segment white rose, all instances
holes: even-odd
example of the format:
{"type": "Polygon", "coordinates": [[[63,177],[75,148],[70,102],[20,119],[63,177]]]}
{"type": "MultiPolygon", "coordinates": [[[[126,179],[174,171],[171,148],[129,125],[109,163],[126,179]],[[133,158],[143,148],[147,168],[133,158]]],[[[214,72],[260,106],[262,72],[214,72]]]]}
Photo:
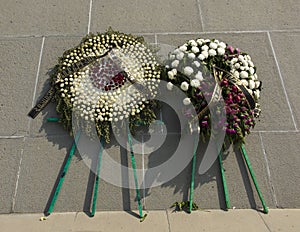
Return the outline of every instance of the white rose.
{"type": "Polygon", "coordinates": [[[172,60],[174,60],[175,59],[175,55],[173,54],[168,57],[172,60]]]}
{"type": "Polygon", "coordinates": [[[188,66],[183,69],[185,70],[183,70],[185,75],[189,76],[194,72],[193,68],[192,68],[189,66],[188,66]]]}
{"type": "Polygon", "coordinates": [[[203,41],[207,43],[210,42],[212,41],[209,39],[206,39],[203,41]]]}
{"type": "Polygon", "coordinates": [[[170,82],[168,82],[167,85],[167,89],[171,91],[172,90],[174,85],[170,82]]]}
{"type": "Polygon", "coordinates": [[[252,60],[248,61],[248,63],[250,67],[254,67],[254,65],[252,61],[250,61],[252,60]]]}
{"type": "Polygon", "coordinates": [[[206,51],[208,51],[209,47],[206,45],[205,45],[201,47],[201,50],[206,51]]]}
{"type": "Polygon", "coordinates": [[[185,51],[187,50],[187,46],[183,45],[179,47],[179,50],[184,52],[185,51]]]}
{"type": "Polygon", "coordinates": [[[214,49],[210,49],[208,52],[209,55],[211,56],[215,56],[217,54],[215,50],[214,49]]]}
{"type": "Polygon", "coordinates": [[[205,56],[201,53],[198,57],[201,61],[205,59],[205,56]]]}
{"type": "Polygon", "coordinates": [[[250,73],[253,74],[254,74],[255,71],[253,67],[250,67],[249,70],[250,73]]]}
{"type": "Polygon", "coordinates": [[[238,71],[234,71],[233,75],[238,78],[239,76],[239,72],[238,71]]]}
{"type": "Polygon", "coordinates": [[[253,75],[254,79],[254,80],[258,80],[257,74],[256,73],[253,75]]]}
{"type": "Polygon", "coordinates": [[[178,48],[173,51],[173,52],[175,55],[181,52],[178,48]]]}
{"type": "Polygon", "coordinates": [[[253,80],[249,80],[248,83],[248,85],[251,90],[255,88],[255,82],[253,80]]]}
{"type": "Polygon", "coordinates": [[[220,47],[220,48],[217,49],[218,53],[218,55],[224,55],[225,53],[225,49],[220,47]]]}
{"type": "Polygon", "coordinates": [[[179,63],[179,61],[178,60],[174,60],[171,64],[171,66],[175,68],[178,67],[179,63]]]}
{"type": "Polygon", "coordinates": [[[208,58],[209,54],[208,55],[208,51],[202,51],[201,55],[202,54],[206,57],[204,58],[208,58]]]}
{"type": "Polygon", "coordinates": [[[209,46],[211,49],[217,49],[218,45],[214,42],[211,42],[209,46]]]}
{"type": "Polygon", "coordinates": [[[220,47],[225,49],[226,48],[226,44],[224,42],[220,42],[219,44],[219,48],[220,47]]]}
{"type": "Polygon", "coordinates": [[[184,54],[185,53],[181,52],[177,54],[176,57],[178,60],[182,60],[184,56],[184,54]]]}
{"type": "Polygon", "coordinates": [[[237,58],[233,58],[231,61],[232,64],[236,63],[238,60],[237,58]]]}
{"type": "Polygon", "coordinates": [[[240,73],[240,77],[243,78],[243,79],[248,78],[248,73],[245,71],[243,71],[240,73]]]}
{"type": "Polygon", "coordinates": [[[184,81],[184,82],[181,83],[181,86],[180,86],[183,91],[187,91],[189,87],[189,84],[188,83],[184,81]]]}
{"type": "Polygon", "coordinates": [[[192,82],[190,83],[192,87],[195,87],[196,88],[200,86],[200,81],[198,79],[194,79],[190,81],[192,82]]]}
{"type": "Polygon", "coordinates": [[[183,101],[184,106],[185,105],[189,105],[191,102],[190,98],[185,98],[183,101]]]}
{"type": "Polygon", "coordinates": [[[244,60],[244,56],[240,55],[238,56],[238,60],[243,62],[244,60]]]}
{"type": "Polygon", "coordinates": [[[204,80],[203,79],[202,72],[198,71],[198,72],[195,76],[195,78],[199,80],[200,82],[204,80]]]}
{"type": "Polygon", "coordinates": [[[195,42],[199,43],[197,44],[201,46],[203,44],[204,40],[202,39],[197,39],[197,41],[195,42]]]}
{"type": "Polygon", "coordinates": [[[172,79],[176,79],[174,77],[174,73],[172,71],[168,71],[168,75],[169,79],[174,80],[172,79]]]}
{"type": "Polygon", "coordinates": [[[196,57],[194,53],[188,53],[188,58],[192,59],[196,59],[194,58],[196,57]]]}
{"type": "Polygon", "coordinates": [[[194,40],[190,40],[189,43],[191,46],[197,46],[197,42],[194,40]]]}
{"type": "MultiPolygon", "coordinates": [[[[197,61],[194,61],[193,63],[196,67],[200,67],[201,64],[197,61]]],[[[197,57],[201,60],[199,57],[201,55],[203,54],[201,54],[197,57]]]]}

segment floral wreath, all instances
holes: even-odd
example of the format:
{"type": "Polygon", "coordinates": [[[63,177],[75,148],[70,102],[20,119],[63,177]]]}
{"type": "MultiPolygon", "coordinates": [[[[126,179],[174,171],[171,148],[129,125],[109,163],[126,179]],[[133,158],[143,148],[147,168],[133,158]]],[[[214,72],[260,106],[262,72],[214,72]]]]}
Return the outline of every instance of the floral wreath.
{"type": "Polygon", "coordinates": [[[235,48],[223,42],[213,39],[200,39],[194,40],[190,40],[170,53],[163,79],[168,81],[167,88],[171,91],[174,85],[181,88],[188,96],[183,101],[184,105],[193,104],[198,112],[198,117],[200,121],[200,133],[203,140],[211,135],[211,127],[210,116],[212,112],[209,112],[208,107],[215,97],[218,99],[218,89],[224,100],[227,120],[224,123],[227,137],[231,143],[239,144],[243,143],[245,137],[255,125],[255,120],[259,115],[261,111],[258,101],[260,97],[260,93],[262,84],[258,79],[255,67],[249,55],[245,53],[241,52],[239,48],[235,48]]]}
{"type": "Polygon", "coordinates": [[[51,83],[55,90],[54,97],[57,103],[56,109],[60,116],[60,121],[64,126],[68,130],[72,133],[72,127],[75,121],[80,128],[89,133],[92,128],[96,128],[99,137],[104,137],[107,144],[110,140],[110,133],[112,124],[124,119],[128,119],[130,128],[135,127],[137,121],[143,121],[143,124],[148,125],[156,118],[153,109],[156,105],[155,101],[146,99],[153,98],[157,93],[155,90],[160,78],[160,67],[152,53],[145,43],[143,38],[117,32],[110,30],[103,34],[89,35],[76,47],[65,52],[59,60],[58,64],[51,76],[51,83]]]}

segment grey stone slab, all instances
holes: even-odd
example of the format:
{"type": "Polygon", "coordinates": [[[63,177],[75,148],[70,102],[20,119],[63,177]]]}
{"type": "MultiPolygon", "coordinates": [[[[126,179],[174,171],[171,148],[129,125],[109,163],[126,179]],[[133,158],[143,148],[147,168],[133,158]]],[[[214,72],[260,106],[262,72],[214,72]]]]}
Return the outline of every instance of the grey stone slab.
{"type": "Polygon", "coordinates": [[[255,130],[293,130],[294,128],[291,115],[289,110],[280,79],[272,52],[272,50],[266,33],[219,34],[200,34],[184,35],[158,35],[158,43],[161,43],[179,46],[189,39],[204,38],[215,38],[221,41],[224,41],[233,46],[238,47],[243,51],[248,53],[252,58],[253,61],[256,66],[259,79],[263,81],[263,88],[260,101],[262,112],[255,128],[255,130]],[[255,44],[252,42],[255,41],[255,44]]]}
{"type": "Polygon", "coordinates": [[[151,1],[136,1],[132,0],[124,2],[114,0],[112,1],[107,0],[103,1],[94,1],[92,11],[91,31],[93,32],[106,30],[110,25],[113,29],[128,32],[154,32],[177,31],[201,31],[201,24],[197,2],[198,1],[192,0],[182,2],[178,1],[172,1],[168,0],[163,2],[157,0],[151,1]]]}
{"type": "Polygon", "coordinates": [[[261,0],[250,1],[244,0],[237,2],[233,0],[221,1],[200,0],[201,11],[205,31],[233,31],[238,30],[242,31],[249,30],[259,30],[282,29],[299,29],[299,20],[298,13],[300,9],[300,3],[296,0],[285,2],[279,0],[271,1],[273,0],[259,1],[261,0]]]}
{"type": "Polygon", "coordinates": [[[1,173],[0,186],[0,213],[11,213],[13,205],[13,197],[14,197],[17,178],[17,173],[18,173],[22,150],[23,143],[23,139],[0,139],[0,169],[1,173]]]}
{"type": "MultiPolygon", "coordinates": [[[[36,97],[35,102],[42,98],[45,93],[46,93],[50,86],[49,81],[49,76],[48,72],[56,65],[58,61],[58,57],[62,56],[64,51],[74,47],[78,45],[81,41],[81,37],[46,37],[45,39],[42,58],[40,68],[39,77],[36,90],[36,97]]],[[[46,107],[35,119],[31,121],[30,128],[30,136],[61,135],[66,135],[67,133],[63,127],[58,123],[52,123],[47,122],[47,117],[58,117],[55,108],[56,104],[51,102],[46,107]]]]}
{"type": "Polygon", "coordinates": [[[299,154],[300,150],[299,145],[300,133],[262,133],[263,141],[265,148],[270,167],[271,176],[272,184],[273,185],[277,201],[278,207],[289,208],[300,208],[300,196],[299,194],[300,188],[299,184],[300,180],[299,169],[300,161],[299,154]]]}
{"type": "Polygon", "coordinates": [[[299,130],[300,122],[300,103],[299,99],[300,83],[299,77],[300,69],[298,62],[300,51],[300,32],[289,32],[287,33],[271,33],[271,38],[282,75],[286,89],[290,102],[298,128],[299,130]]]}
{"type": "MultiPolygon", "coordinates": [[[[19,184],[16,201],[15,212],[44,212],[52,190],[58,176],[60,170],[68,151],[70,150],[72,142],[71,138],[67,136],[62,136],[60,137],[49,137],[48,139],[44,137],[36,138],[30,138],[26,139],[26,144],[24,148],[23,159],[20,172],[19,184]]],[[[73,183],[73,188],[77,187],[76,182],[73,183]]],[[[77,160],[74,156],[72,163],[77,160]]],[[[71,192],[69,197],[72,197],[71,192]]],[[[72,194],[76,195],[76,192],[72,194]]]]}
{"type": "Polygon", "coordinates": [[[13,2],[7,0],[1,9],[1,14],[0,27],[1,35],[40,35],[59,34],[63,35],[68,34],[77,34],[84,35],[87,31],[89,8],[89,2],[80,0],[71,0],[61,1],[57,0],[51,1],[43,1],[37,2],[33,0],[13,2]]]}
{"type": "Polygon", "coordinates": [[[25,38],[21,39],[6,39],[0,41],[0,51],[2,55],[0,59],[1,65],[1,78],[0,76],[1,83],[0,90],[1,94],[0,103],[0,111],[1,117],[0,128],[0,135],[24,135],[27,133],[29,120],[27,114],[31,108],[34,89],[37,69],[39,60],[39,56],[41,48],[41,38],[25,38]]]}
{"type": "Polygon", "coordinates": [[[205,211],[197,211],[190,214],[182,213],[174,213],[168,212],[168,217],[170,225],[170,231],[178,232],[183,230],[190,231],[210,231],[214,232],[221,231],[232,231],[236,232],[241,231],[258,231],[265,232],[269,231],[263,221],[259,216],[258,213],[252,210],[234,210],[227,212],[213,210],[205,211]]]}
{"type": "MultiPolygon", "coordinates": [[[[240,208],[251,208],[261,210],[262,208],[262,204],[259,198],[251,177],[247,169],[246,165],[240,152],[237,148],[232,147],[224,154],[226,158],[223,162],[225,171],[225,175],[227,182],[230,200],[231,202],[231,207],[240,208]]],[[[258,133],[253,133],[246,138],[245,148],[246,150],[260,189],[268,207],[273,208],[276,206],[272,194],[268,173],[267,167],[261,145],[261,142],[258,133]]]]}

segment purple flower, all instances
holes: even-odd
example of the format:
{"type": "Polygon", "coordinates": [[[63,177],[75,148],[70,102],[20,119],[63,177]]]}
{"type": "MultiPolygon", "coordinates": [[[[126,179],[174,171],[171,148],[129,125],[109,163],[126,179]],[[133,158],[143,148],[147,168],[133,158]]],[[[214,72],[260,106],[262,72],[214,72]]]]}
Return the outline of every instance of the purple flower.
{"type": "Polygon", "coordinates": [[[234,52],[234,48],[231,46],[227,46],[227,48],[230,52],[232,55],[234,52]]]}
{"type": "Polygon", "coordinates": [[[238,48],[236,48],[236,50],[238,54],[238,56],[241,52],[242,51],[238,48]]]}

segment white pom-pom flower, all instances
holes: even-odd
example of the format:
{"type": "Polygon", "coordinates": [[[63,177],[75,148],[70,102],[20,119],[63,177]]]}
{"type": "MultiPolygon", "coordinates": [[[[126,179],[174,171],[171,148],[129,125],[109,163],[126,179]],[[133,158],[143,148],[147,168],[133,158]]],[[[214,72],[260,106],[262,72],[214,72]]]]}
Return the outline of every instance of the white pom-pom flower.
{"type": "Polygon", "coordinates": [[[187,91],[189,87],[189,84],[188,83],[184,81],[185,82],[182,82],[180,87],[183,91],[187,91]]]}
{"type": "Polygon", "coordinates": [[[188,66],[186,67],[185,67],[183,71],[185,75],[190,76],[194,71],[192,67],[188,66]]]}
{"type": "Polygon", "coordinates": [[[190,98],[184,98],[183,100],[183,104],[186,105],[192,104],[191,103],[191,102],[190,98]]]}

